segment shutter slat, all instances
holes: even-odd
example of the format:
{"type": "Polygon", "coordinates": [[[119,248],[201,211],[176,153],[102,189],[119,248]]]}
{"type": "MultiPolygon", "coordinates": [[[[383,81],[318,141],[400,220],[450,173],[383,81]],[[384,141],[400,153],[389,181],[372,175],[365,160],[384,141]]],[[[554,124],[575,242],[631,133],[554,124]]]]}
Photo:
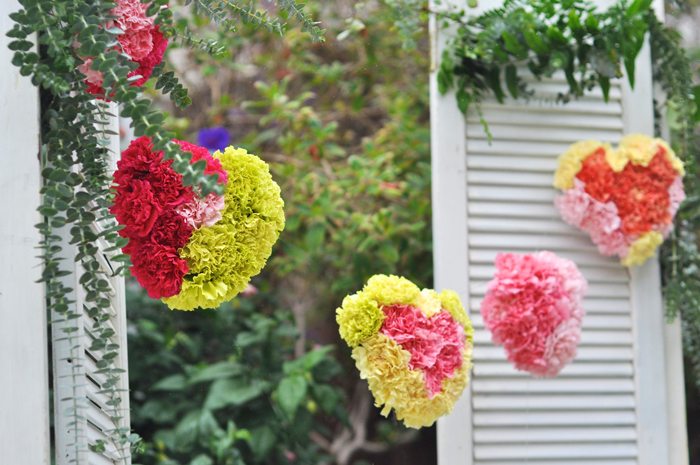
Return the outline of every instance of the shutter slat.
{"type": "Polygon", "coordinates": [[[584,444],[580,443],[566,444],[533,444],[529,445],[509,444],[502,444],[495,446],[475,446],[475,456],[476,460],[491,459],[527,459],[531,460],[546,459],[565,459],[569,458],[586,459],[593,459],[602,458],[606,459],[627,458],[635,458],[637,454],[637,448],[634,441],[624,443],[598,443],[584,444]]]}
{"type": "Polygon", "coordinates": [[[474,392],[504,393],[508,392],[525,393],[570,393],[575,392],[584,393],[607,393],[634,392],[635,387],[633,378],[625,379],[612,378],[608,379],[567,379],[561,378],[541,379],[535,378],[525,379],[501,377],[487,378],[474,378],[473,385],[474,392]]]}
{"type": "MultiPolygon", "coordinates": [[[[502,141],[555,142],[570,143],[574,141],[590,139],[602,141],[618,141],[622,132],[621,126],[611,128],[599,127],[595,128],[575,127],[548,127],[546,132],[538,130],[537,126],[528,124],[530,114],[522,113],[524,124],[505,124],[491,123],[489,117],[486,118],[489,123],[489,130],[502,141]]],[[[479,123],[472,124],[467,123],[467,133],[472,140],[484,139],[488,137],[479,123]]]]}
{"type": "Polygon", "coordinates": [[[516,411],[483,413],[478,410],[474,412],[474,424],[478,426],[511,426],[525,424],[536,426],[572,426],[595,425],[618,425],[633,426],[637,420],[633,409],[625,410],[607,410],[601,411],[591,410],[578,412],[573,416],[571,412],[545,411],[516,411]]]}
{"type": "Polygon", "coordinates": [[[586,395],[578,394],[540,395],[488,394],[474,395],[472,400],[475,411],[484,410],[497,411],[505,411],[556,410],[572,411],[575,416],[579,410],[596,409],[635,409],[635,395],[627,394],[586,395]]]}

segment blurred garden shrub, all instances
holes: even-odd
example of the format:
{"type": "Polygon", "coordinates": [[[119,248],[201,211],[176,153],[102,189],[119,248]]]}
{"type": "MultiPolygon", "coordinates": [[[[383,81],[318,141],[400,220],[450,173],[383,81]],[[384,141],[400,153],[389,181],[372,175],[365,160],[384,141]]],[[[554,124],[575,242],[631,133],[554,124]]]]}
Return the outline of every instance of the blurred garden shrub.
{"type": "MultiPolygon", "coordinates": [[[[242,26],[234,38],[222,39],[213,26],[198,18],[181,18],[180,27],[197,28],[219,42],[222,52],[216,57],[183,49],[171,51],[169,58],[189,88],[194,104],[183,113],[170,108],[169,124],[183,140],[219,143],[226,138],[269,161],[286,203],[287,226],[264,273],[253,280],[258,294],[241,297],[216,311],[172,312],[145,297],[138,287],[130,286],[128,298],[130,367],[133,429],[143,437],[143,452],[134,462],[149,465],[195,465],[365,463],[361,459],[416,437],[390,420],[378,420],[375,409],[365,408],[369,401],[346,350],[333,349],[338,337],[334,314],[344,295],[357,290],[374,273],[399,273],[424,286],[432,284],[428,107],[428,46],[424,30],[411,38],[396,32],[397,2],[307,1],[307,9],[324,23],[326,42],[318,44],[299,31],[291,31],[286,37],[242,26]],[[361,440],[355,441],[357,429],[367,427],[361,440]]],[[[427,463],[434,463],[434,449],[426,448],[427,463]]],[[[392,464],[390,456],[382,455],[381,464],[392,464]]],[[[416,32],[414,11],[410,31],[416,32]]],[[[410,463],[422,463],[416,455],[410,463]]]]}

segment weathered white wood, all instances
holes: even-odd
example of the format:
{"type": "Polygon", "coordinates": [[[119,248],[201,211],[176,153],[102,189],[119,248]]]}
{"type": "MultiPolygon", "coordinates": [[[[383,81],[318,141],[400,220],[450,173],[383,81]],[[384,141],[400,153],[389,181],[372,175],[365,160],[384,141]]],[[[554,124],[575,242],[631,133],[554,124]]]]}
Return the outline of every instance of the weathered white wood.
{"type": "MultiPolygon", "coordinates": [[[[463,302],[469,302],[469,291],[467,279],[468,247],[464,235],[467,230],[467,194],[465,156],[465,128],[463,116],[457,106],[454,93],[443,96],[439,93],[437,85],[437,61],[442,52],[447,37],[432,18],[430,23],[431,43],[431,71],[430,82],[431,104],[431,142],[434,268],[436,289],[451,289],[458,293],[463,302]]],[[[470,410],[471,394],[467,388],[455,407],[455,413],[438,420],[438,463],[453,465],[473,465],[473,451],[471,442],[472,418],[464,413],[470,410]]],[[[461,6],[459,0],[448,0],[441,5],[461,6]]],[[[430,4],[435,8],[437,2],[431,0],[430,4]]]]}
{"type": "Polygon", "coordinates": [[[41,267],[37,247],[41,237],[33,226],[41,220],[36,210],[39,204],[40,172],[38,157],[39,149],[39,109],[38,92],[28,78],[20,76],[18,69],[10,64],[13,53],[7,47],[9,40],[5,34],[11,27],[10,13],[19,9],[17,0],[3,0],[0,4],[0,158],[2,165],[0,173],[0,291],[0,388],[0,463],[46,465],[50,464],[48,372],[46,314],[43,285],[35,282],[41,276],[41,267]]]}
{"type": "MultiPolygon", "coordinates": [[[[52,328],[53,338],[54,391],[56,452],[56,465],[95,465],[110,464],[128,465],[131,461],[126,448],[126,456],[117,453],[114,444],[107,443],[107,450],[103,453],[91,452],[90,446],[101,440],[107,441],[109,432],[116,427],[129,427],[128,373],[122,374],[118,387],[122,390],[120,412],[122,419],[116,426],[110,418],[113,409],[106,404],[107,398],[101,391],[105,376],[98,373],[95,362],[101,355],[88,349],[94,337],[91,330],[94,321],[84,312],[81,318],[65,323],[78,328],[74,341],[65,340],[64,324],[54,324],[52,328]],[[77,408],[81,417],[76,423],[70,412],[77,408]]],[[[114,340],[119,344],[119,355],[115,366],[126,369],[128,365],[127,354],[125,294],[123,277],[109,277],[112,267],[107,254],[102,252],[97,257],[102,270],[107,273],[110,291],[112,317],[107,323],[115,332],[114,340]]],[[[84,301],[84,292],[78,281],[83,269],[71,259],[75,254],[75,247],[69,244],[67,230],[61,232],[64,238],[63,247],[67,265],[71,266],[72,274],[65,277],[65,283],[74,290],[72,297],[75,308],[81,309],[84,301]]],[[[118,136],[110,136],[110,169],[115,170],[120,149],[118,136]]],[[[119,133],[118,117],[109,118],[108,130],[119,133]]],[[[118,107],[110,103],[109,113],[118,114],[118,107]]],[[[107,249],[107,245],[101,241],[97,244],[101,250],[107,249]]],[[[97,232],[101,226],[95,223],[94,228],[97,232]]]]}

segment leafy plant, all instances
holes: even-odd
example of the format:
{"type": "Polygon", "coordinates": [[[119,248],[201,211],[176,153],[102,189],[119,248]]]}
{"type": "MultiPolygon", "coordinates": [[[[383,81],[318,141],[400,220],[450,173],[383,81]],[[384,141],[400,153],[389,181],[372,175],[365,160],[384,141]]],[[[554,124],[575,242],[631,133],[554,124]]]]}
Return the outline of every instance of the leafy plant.
{"type": "Polygon", "coordinates": [[[240,298],[216,311],[197,313],[170,312],[161,304],[147,299],[135,285],[128,293],[130,368],[134,414],[132,418],[134,428],[149,439],[145,452],[138,460],[148,464],[228,465],[296,462],[314,464],[324,460],[324,453],[309,443],[309,433],[326,434],[323,416],[345,418],[342,391],[328,383],[341,371],[328,346],[316,347],[295,359],[295,344],[298,334],[288,311],[261,312],[260,307],[270,307],[265,295],[240,298]]]}
{"type": "MultiPolygon", "coordinates": [[[[121,115],[130,117],[136,135],[149,135],[157,149],[162,149],[187,184],[199,184],[205,193],[219,189],[215,179],[204,176],[201,164],[190,165],[188,157],[170,141],[174,134],[163,127],[164,115],[153,107],[140,88],[132,86],[128,74],[136,66],[117,46],[118,28],[107,28],[115,2],[108,0],[20,0],[21,9],[11,15],[14,25],[7,35],[13,39],[8,47],[15,52],[12,61],[23,76],[29,76],[42,92],[41,172],[43,181],[39,211],[44,218],[37,226],[43,237],[40,247],[44,263],[42,279],[46,284],[48,309],[55,317],[52,324],[60,324],[74,359],[80,347],[76,323],[85,312],[94,322],[91,331],[96,338],[90,348],[101,355],[96,363],[100,374],[104,375],[103,391],[114,427],[109,433],[109,442],[124,463],[128,462],[130,442],[135,438],[119,424],[124,415],[118,381],[121,371],[115,364],[119,348],[110,325],[110,290],[107,273],[122,273],[124,266],[108,272],[100,267],[98,243],[104,241],[113,264],[124,263],[127,258],[117,252],[125,243],[117,234],[118,229],[109,212],[111,177],[109,173],[109,138],[115,135],[108,128],[109,119],[114,117],[106,101],[96,100],[86,92],[85,77],[78,69],[84,57],[92,57],[92,69],[103,73],[105,95],[121,106],[121,115]],[[85,294],[84,308],[77,308],[70,297],[72,290],[62,280],[69,272],[64,265],[65,260],[76,260],[82,271],[78,281],[85,294]],[[77,248],[74,256],[65,256],[63,236],[77,248]],[[37,36],[38,50],[33,42],[37,36]]],[[[179,108],[191,103],[186,90],[172,73],[161,66],[154,71],[155,86],[179,108]]],[[[152,0],[148,10],[165,33],[171,36],[176,33],[173,20],[174,5],[166,9],[167,0],[152,0]]],[[[230,22],[245,17],[237,2],[200,0],[201,5],[217,5],[217,19],[230,22]]],[[[295,2],[283,2],[286,9],[312,34],[319,36],[321,32],[295,2]]],[[[83,404],[73,397],[70,424],[78,425],[83,404]]],[[[74,393],[81,374],[80,364],[72,364],[72,386],[74,393]]],[[[83,457],[80,440],[73,443],[73,457],[83,457]]],[[[188,43],[200,45],[203,41],[190,34],[188,43]]],[[[265,26],[273,20],[266,17],[259,25],[265,26]]],[[[103,449],[106,445],[98,442],[95,449],[103,449]]],[[[286,25],[287,21],[280,17],[279,24],[286,25]]],[[[83,434],[75,427],[76,435],[83,434]]]]}

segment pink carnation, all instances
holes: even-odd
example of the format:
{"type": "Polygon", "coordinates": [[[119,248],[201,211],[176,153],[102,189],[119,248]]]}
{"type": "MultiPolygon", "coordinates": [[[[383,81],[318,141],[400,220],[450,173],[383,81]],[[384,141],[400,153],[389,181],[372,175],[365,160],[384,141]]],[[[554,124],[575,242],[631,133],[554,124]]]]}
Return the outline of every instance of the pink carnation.
{"type": "Polygon", "coordinates": [[[486,295],[481,305],[481,312],[486,326],[492,334],[493,342],[504,346],[509,360],[519,369],[541,376],[554,376],[570,361],[574,358],[580,333],[580,327],[584,312],[581,302],[588,284],[573,262],[558,257],[550,252],[539,252],[534,254],[521,255],[515,254],[499,254],[496,258],[496,274],[488,286],[486,295]]]}
{"type": "Polygon", "coordinates": [[[567,190],[555,199],[555,205],[566,223],[579,228],[588,233],[592,240],[597,246],[601,254],[608,256],[617,255],[621,257],[626,256],[629,244],[625,234],[621,231],[622,222],[615,204],[609,201],[604,203],[595,199],[586,192],[584,182],[576,177],[574,187],[567,190]]]}
{"type": "Polygon", "coordinates": [[[85,80],[88,84],[96,86],[101,87],[103,82],[104,77],[102,72],[92,69],[93,58],[86,58],[83,63],[78,66],[78,70],[85,75],[86,79],[85,80]]]}
{"type": "Polygon", "coordinates": [[[224,207],[224,197],[211,193],[203,198],[193,197],[191,201],[178,207],[177,212],[184,217],[188,224],[195,228],[199,228],[203,226],[212,226],[218,222],[222,216],[222,211],[224,207]]]}
{"type": "MultiPolygon", "coordinates": [[[[681,176],[677,176],[669,188],[669,195],[670,201],[669,210],[670,218],[674,218],[680,206],[686,197],[684,190],[683,181],[681,176]]],[[[667,237],[672,231],[674,227],[672,219],[661,231],[664,237],[667,237]]]]}
{"type": "Polygon", "coordinates": [[[385,317],[382,327],[381,332],[392,339],[411,354],[409,368],[413,370],[420,370],[424,372],[426,386],[430,398],[441,392],[443,380],[452,376],[461,366],[463,362],[462,355],[465,343],[465,335],[463,327],[444,309],[429,318],[418,309],[410,305],[398,305],[383,306],[385,317]]]}

